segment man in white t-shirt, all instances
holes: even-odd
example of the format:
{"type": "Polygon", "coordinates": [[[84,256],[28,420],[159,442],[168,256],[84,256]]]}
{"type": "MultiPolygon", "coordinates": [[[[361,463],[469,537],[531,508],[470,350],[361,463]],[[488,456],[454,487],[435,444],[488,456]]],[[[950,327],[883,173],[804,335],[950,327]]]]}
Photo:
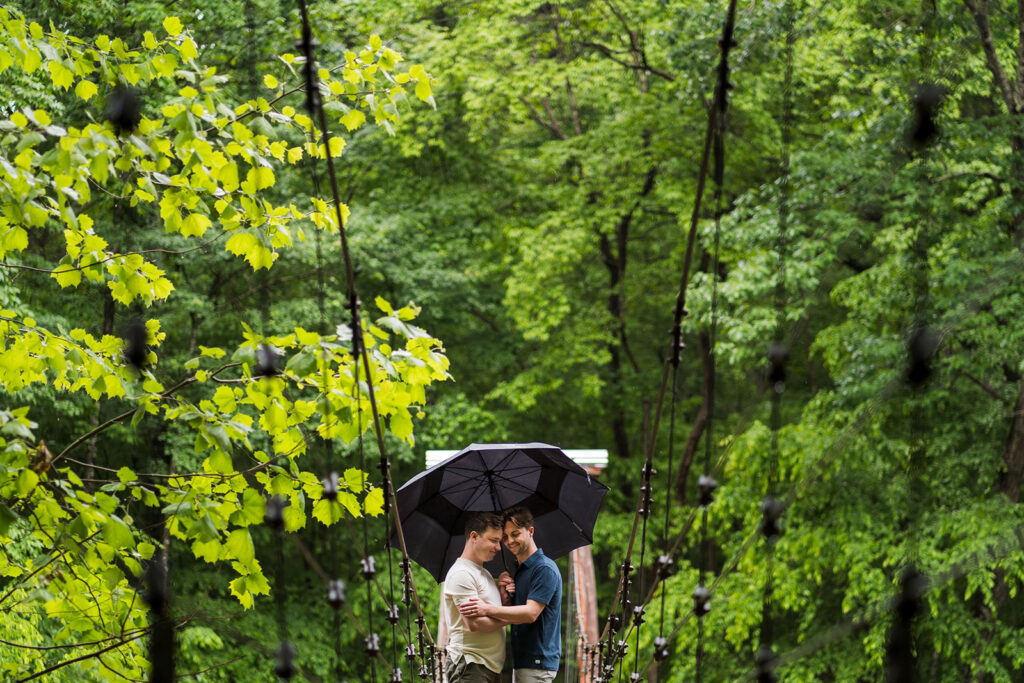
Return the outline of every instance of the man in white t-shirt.
{"type": "Polygon", "coordinates": [[[465,527],[466,542],[463,552],[449,570],[444,581],[442,602],[444,619],[447,633],[445,673],[448,683],[499,683],[505,656],[505,622],[492,617],[461,615],[458,606],[470,598],[477,598],[493,604],[502,604],[502,595],[495,581],[482,565],[493,559],[500,550],[502,533],[502,517],[491,513],[474,513],[467,521],[465,527]]]}

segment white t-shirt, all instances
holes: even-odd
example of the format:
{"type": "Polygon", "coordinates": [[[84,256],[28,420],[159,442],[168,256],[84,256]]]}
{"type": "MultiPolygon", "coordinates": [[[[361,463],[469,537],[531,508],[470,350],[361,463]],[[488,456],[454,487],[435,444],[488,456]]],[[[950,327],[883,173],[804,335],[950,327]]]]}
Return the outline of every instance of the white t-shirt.
{"type": "Polygon", "coordinates": [[[505,628],[487,632],[470,632],[457,607],[468,598],[477,597],[491,604],[501,605],[500,595],[495,581],[483,567],[460,556],[447,573],[443,588],[444,615],[448,632],[447,654],[453,660],[463,656],[469,661],[484,665],[493,672],[500,673],[504,664],[505,652],[505,628]]]}

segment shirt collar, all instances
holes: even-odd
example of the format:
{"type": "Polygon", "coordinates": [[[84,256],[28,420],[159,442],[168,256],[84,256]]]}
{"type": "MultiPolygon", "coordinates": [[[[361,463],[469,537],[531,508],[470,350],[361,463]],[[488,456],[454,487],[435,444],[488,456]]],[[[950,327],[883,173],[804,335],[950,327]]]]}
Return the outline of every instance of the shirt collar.
{"type": "Polygon", "coordinates": [[[545,556],[544,555],[543,551],[539,546],[536,551],[527,558],[524,562],[520,564],[520,567],[525,567],[532,566],[538,558],[545,556]]]}

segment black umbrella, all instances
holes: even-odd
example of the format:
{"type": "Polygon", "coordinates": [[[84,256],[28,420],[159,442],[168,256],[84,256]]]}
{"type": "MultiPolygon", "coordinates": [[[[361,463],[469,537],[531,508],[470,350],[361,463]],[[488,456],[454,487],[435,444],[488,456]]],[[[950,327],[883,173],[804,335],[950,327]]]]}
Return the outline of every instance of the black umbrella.
{"type": "MultiPolygon", "coordinates": [[[[440,583],[466,544],[463,529],[468,514],[481,511],[498,512],[519,505],[528,507],[534,516],[535,541],[547,556],[554,558],[591,543],[595,520],[607,487],[591,478],[587,471],[557,447],[542,443],[473,444],[412,478],[396,492],[397,507],[409,556],[428,571],[440,583]]],[[[503,548],[501,555],[486,566],[495,576],[515,559],[503,548]]],[[[397,539],[393,533],[389,545],[397,547],[397,539]]]]}

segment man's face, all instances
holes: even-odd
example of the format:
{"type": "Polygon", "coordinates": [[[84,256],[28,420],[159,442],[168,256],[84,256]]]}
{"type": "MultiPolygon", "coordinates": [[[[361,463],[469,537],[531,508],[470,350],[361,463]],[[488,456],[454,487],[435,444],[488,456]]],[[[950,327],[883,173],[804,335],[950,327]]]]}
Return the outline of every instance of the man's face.
{"type": "Polygon", "coordinates": [[[482,564],[493,559],[500,550],[502,533],[499,529],[487,527],[482,534],[477,534],[475,547],[478,559],[480,559],[482,564]]]}
{"type": "Polygon", "coordinates": [[[533,534],[533,527],[517,527],[512,521],[506,521],[502,539],[505,545],[513,554],[518,556],[522,550],[528,547],[533,534]]]}

